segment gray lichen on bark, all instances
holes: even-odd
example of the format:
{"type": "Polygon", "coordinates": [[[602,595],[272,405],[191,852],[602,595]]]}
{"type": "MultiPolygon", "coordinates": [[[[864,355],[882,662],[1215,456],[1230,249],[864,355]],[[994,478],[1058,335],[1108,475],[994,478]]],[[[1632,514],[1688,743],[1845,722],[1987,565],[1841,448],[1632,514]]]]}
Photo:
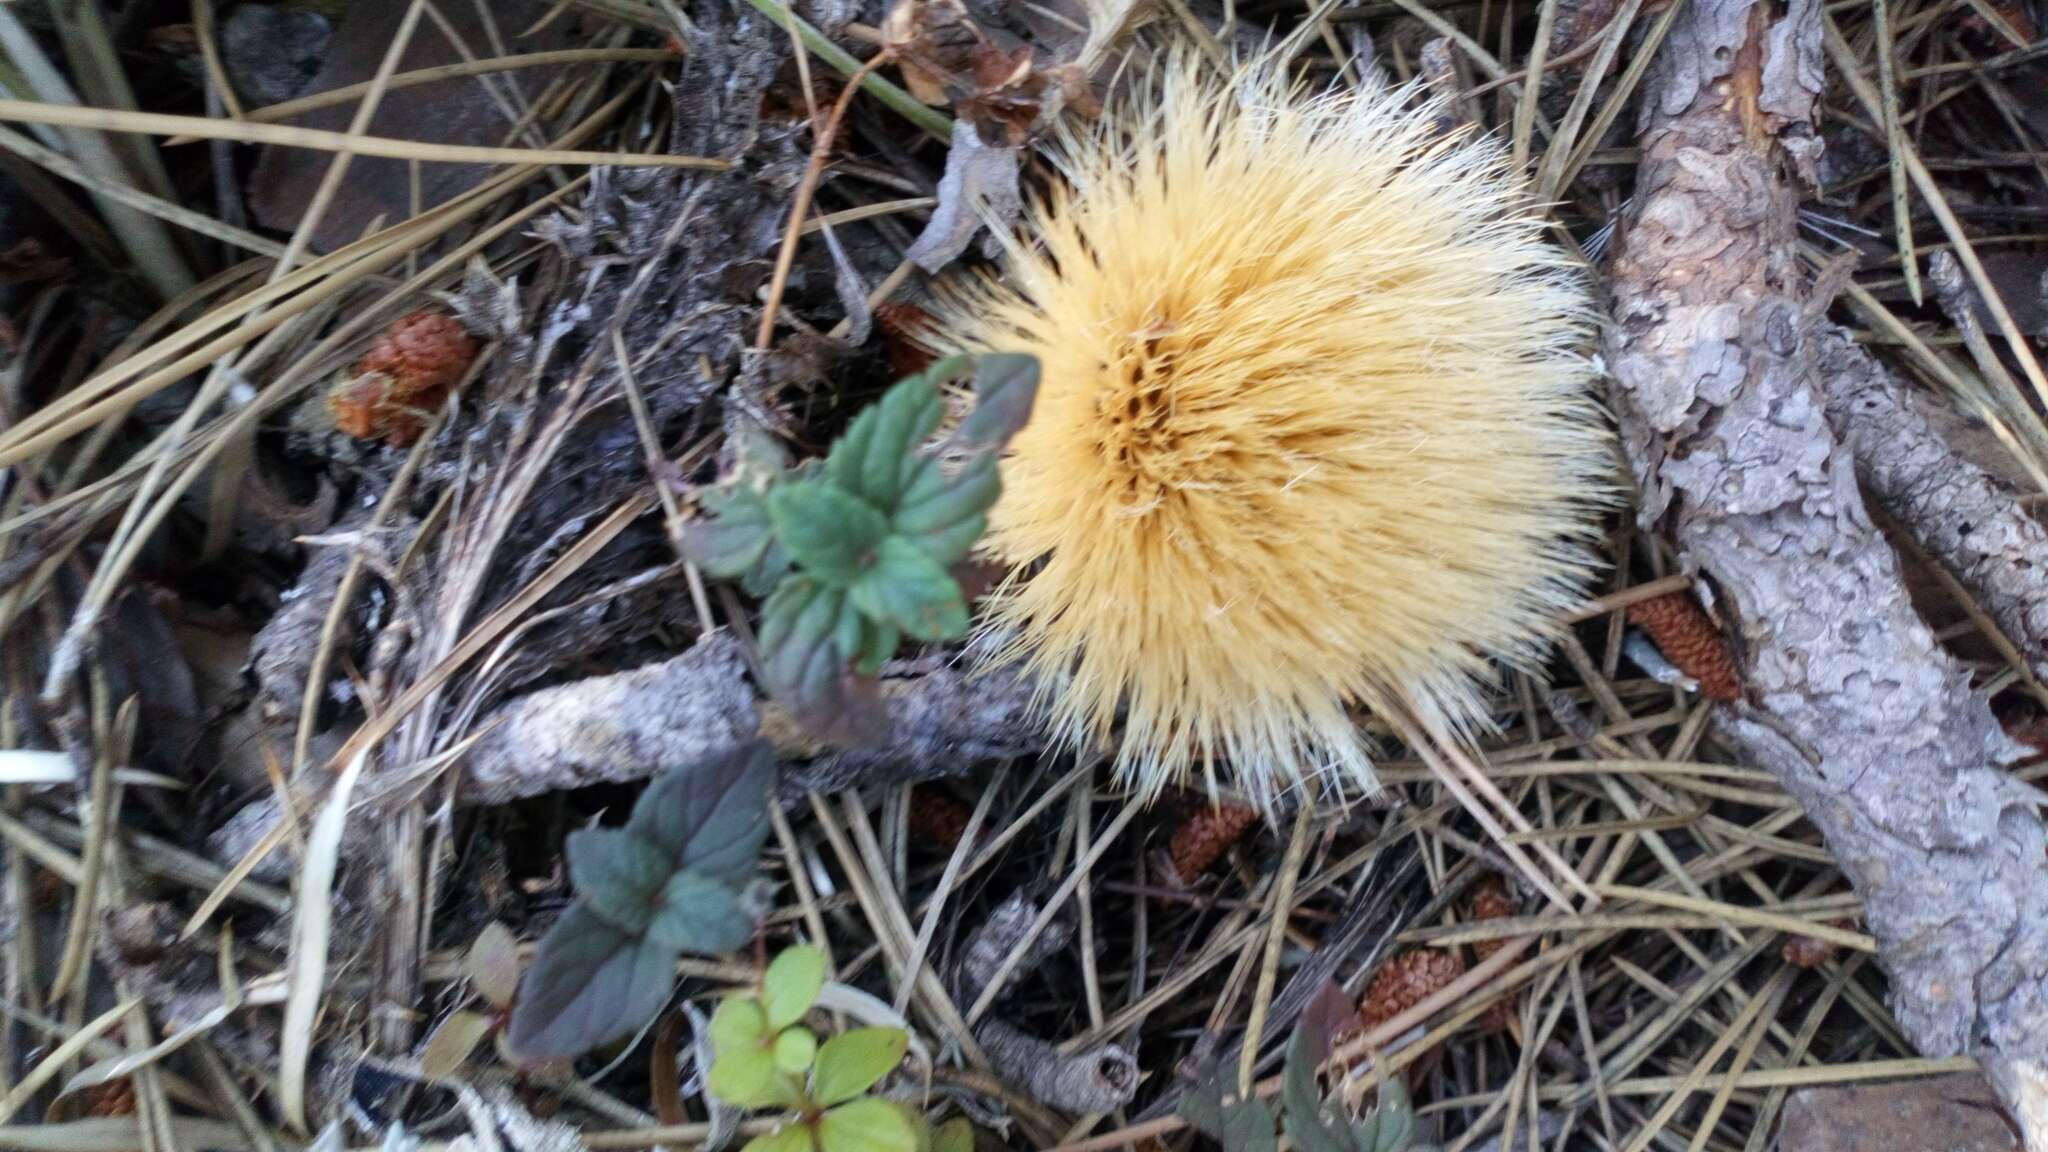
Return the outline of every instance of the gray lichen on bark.
{"type": "Polygon", "coordinates": [[[1827,425],[1821,380],[1831,329],[1809,318],[1796,241],[1797,194],[1791,176],[1811,155],[1811,120],[1820,89],[1819,6],[1799,0],[1776,22],[1756,0],[1696,0],[1683,11],[1647,85],[1638,186],[1612,271],[1615,321],[1606,338],[1617,412],[1641,492],[1640,516],[1672,533],[1688,566],[1711,578],[1744,646],[1748,700],[1727,710],[1722,728],[1730,743],[1774,774],[1801,803],[1863,899],[1905,1033],[1929,1055],[1978,1054],[2007,1102],[2038,1137],[2040,1086],[2048,1051],[2048,847],[2034,792],[2003,770],[2014,751],[1983,700],[1912,609],[1894,557],[1863,506],[1850,454],[1827,425]]]}

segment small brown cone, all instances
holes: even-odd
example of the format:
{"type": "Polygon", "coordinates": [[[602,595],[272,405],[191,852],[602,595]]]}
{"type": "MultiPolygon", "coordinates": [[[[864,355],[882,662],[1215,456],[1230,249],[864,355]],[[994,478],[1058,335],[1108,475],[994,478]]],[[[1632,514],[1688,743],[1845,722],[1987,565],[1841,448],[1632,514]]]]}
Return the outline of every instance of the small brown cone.
{"type": "Polygon", "coordinates": [[[1259,812],[1250,806],[1226,802],[1219,805],[1200,808],[1188,815],[1175,830],[1170,841],[1169,856],[1176,886],[1185,886],[1193,883],[1213,865],[1259,821],[1259,812]]]}
{"type": "Polygon", "coordinates": [[[1371,1031],[1451,984],[1465,973],[1467,967],[1456,952],[1425,948],[1404,953],[1389,960],[1374,977],[1362,998],[1361,1014],[1365,1030],[1371,1031]]]}
{"type": "Polygon", "coordinates": [[[1725,639],[1689,592],[1672,592],[1629,606],[1628,619],[1645,630],[1668,661],[1699,684],[1701,693],[1717,701],[1733,701],[1741,698],[1741,678],[1725,639]]]}

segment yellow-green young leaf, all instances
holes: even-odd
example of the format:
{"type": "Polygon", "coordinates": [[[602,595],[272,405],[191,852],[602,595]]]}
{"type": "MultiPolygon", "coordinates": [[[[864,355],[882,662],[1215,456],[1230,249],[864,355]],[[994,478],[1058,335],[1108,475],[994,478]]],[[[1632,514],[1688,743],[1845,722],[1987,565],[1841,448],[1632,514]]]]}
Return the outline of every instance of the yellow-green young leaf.
{"type": "Polygon", "coordinates": [[[814,1152],[813,1130],[807,1123],[793,1121],[773,1132],[755,1137],[744,1146],[741,1152],[814,1152]]]}
{"type": "Polygon", "coordinates": [[[794,1082],[776,1067],[772,1051],[763,1047],[752,1047],[721,1054],[714,1062],[708,1078],[708,1087],[719,1099],[742,1108],[764,1108],[796,1105],[799,1097],[794,1082]]]}
{"type": "Polygon", "coordinates": [[[850,1100],[864,1092],[896,1068],[907,1051],[908,1037],[903,1030],[895,1028],[869,1027],[849,1030],[827,1041],[818,1052],[813,1070],[811,1097],[818,1105],[828,1107],[850,1100]]]}
{"type": "Polygon", "coordinates": [[[937,1127],[932,1136],[930,1152],[973,1152],[975,1145],[972,1123],[964,1117],[956,1117],[937,1127]]]}
{"type": "Polygon", "coordinates": [[[832,1109],[821,1118],[818,1129],[819,1152],[916,1152],[916,1139],[914,1130],[902,1107],[890,1101],[868,1098],[849,1102],[832,1109]]]}
{"type": "Polygon", "coordinates": [[[823,986],[826,966],[825,956],[820,949],[807,945],[797,945],[785,949],[770,963],[764,975],[762,1000],[768,1028],[780,1030],[796,1022],[811,1008],[823,986]]]}
{"type": "Polygon", "coordinates": [[[818,1049],[816,1037],[809,1029],[801,1026],[791,1026],[777,1036],[774,1048],[774,1056],[777,1066],[790,1075],[800,1075],[811,1067],[818,1049]]]}
{"type": "Polygon", "coordinates": [[[474,1049],[492,1029],[492,1020],[476,1013],[458,1011],[446,1019],[435,1031],[423,1047],[420,1058],[421,1076],[430,1081],[445,1080],[458,1071],[474,1049]]]}
{"type": "Polygon", "coordinates": [[[750,997],[736,996],[724,1000],[716,1010],[710,1024],[710,1031],[714,1052],[722,1056],[728,1052],[761,1046],[767,1031],[766,1018],[760,1002],[750,997]]]}

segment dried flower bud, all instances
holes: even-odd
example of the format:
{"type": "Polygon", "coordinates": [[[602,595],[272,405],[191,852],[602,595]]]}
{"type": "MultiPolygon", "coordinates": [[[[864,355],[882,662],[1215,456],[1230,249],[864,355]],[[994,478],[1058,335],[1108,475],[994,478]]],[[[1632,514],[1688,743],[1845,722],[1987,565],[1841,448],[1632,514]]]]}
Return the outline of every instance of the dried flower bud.
{"type": "Polygon", "coordinates": [[[442,403],[476,356],[478,344],[452,316],[420,310],[396,319],[357,363],[351,377],[338,385],[328,398],[339,430],[361,439],[381,439],[400,447],[411,444],[425,428],[428,414],[442,403]]]}
{"type": "Polygon", "coordinates": [[[1169,850],[1174,886],[1187,886],[1199,878],[1259,821],[1259,812],[1244,804],[1224,803],[1216,806],[1205,806],[1188,815],[1172,833],[1169,850]]]}
{"type": "Polygon", "coordinates": [[[1361,1012],[1365,1028],[1369,1031],[1394,1018],[1451,984],[1465,973],[1466,965],[1454,951],[1424,948],[1404,953],[1389,960],[1376,975],[1368,987],[1361,1002],[1361,1012]]]}
{"type": "Polygon", "coordinates": [[[1741,682],[1736,665],[1724,638],[1690,593],[1680,591],[1670,593],[1630,606],[1627,619],[1644,629],[1672,664],[1699,683],[1702,694],[1717,701],[1733,701],[1741,698],[1741,682]]]}

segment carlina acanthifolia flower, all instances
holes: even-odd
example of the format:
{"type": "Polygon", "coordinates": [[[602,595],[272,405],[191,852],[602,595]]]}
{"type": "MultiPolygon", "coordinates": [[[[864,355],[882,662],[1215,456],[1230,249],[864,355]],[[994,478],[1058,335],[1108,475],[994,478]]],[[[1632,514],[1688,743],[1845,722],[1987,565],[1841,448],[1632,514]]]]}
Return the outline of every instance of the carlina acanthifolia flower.
{"type": "Polygon", "coordinates": [[[1325,775],[1358,792],[1375,786],[1352,708],[1405,709],[1445,732],[1468,733],[1481,723],[1494,661],[1532,662],[1591,567],[1588,538],[1609,496],[1608,430],[1590,389],[1588,292],[1494,143],[1438,135],[1408,89],[1310,93],[1273,67],[1252,66],[1225,78],[1183,53],[1129,84],[1099,123],[1073,128],[1052,149],[1061,179],[1008,244],[1003,275],[955,290],[936,310],[940,343],[1036,354],[1043,374],[1033,418],[1012,443],[984,549],[1010,570],[991,602],[988,628],[1009,638],[999,654],[1037,677],[1052,726],[1071,745],[1111,745],[1121,774],[1146,794],[1196,777],[1232,783],[1262,805],[1298,782],[1325,775]]]}

